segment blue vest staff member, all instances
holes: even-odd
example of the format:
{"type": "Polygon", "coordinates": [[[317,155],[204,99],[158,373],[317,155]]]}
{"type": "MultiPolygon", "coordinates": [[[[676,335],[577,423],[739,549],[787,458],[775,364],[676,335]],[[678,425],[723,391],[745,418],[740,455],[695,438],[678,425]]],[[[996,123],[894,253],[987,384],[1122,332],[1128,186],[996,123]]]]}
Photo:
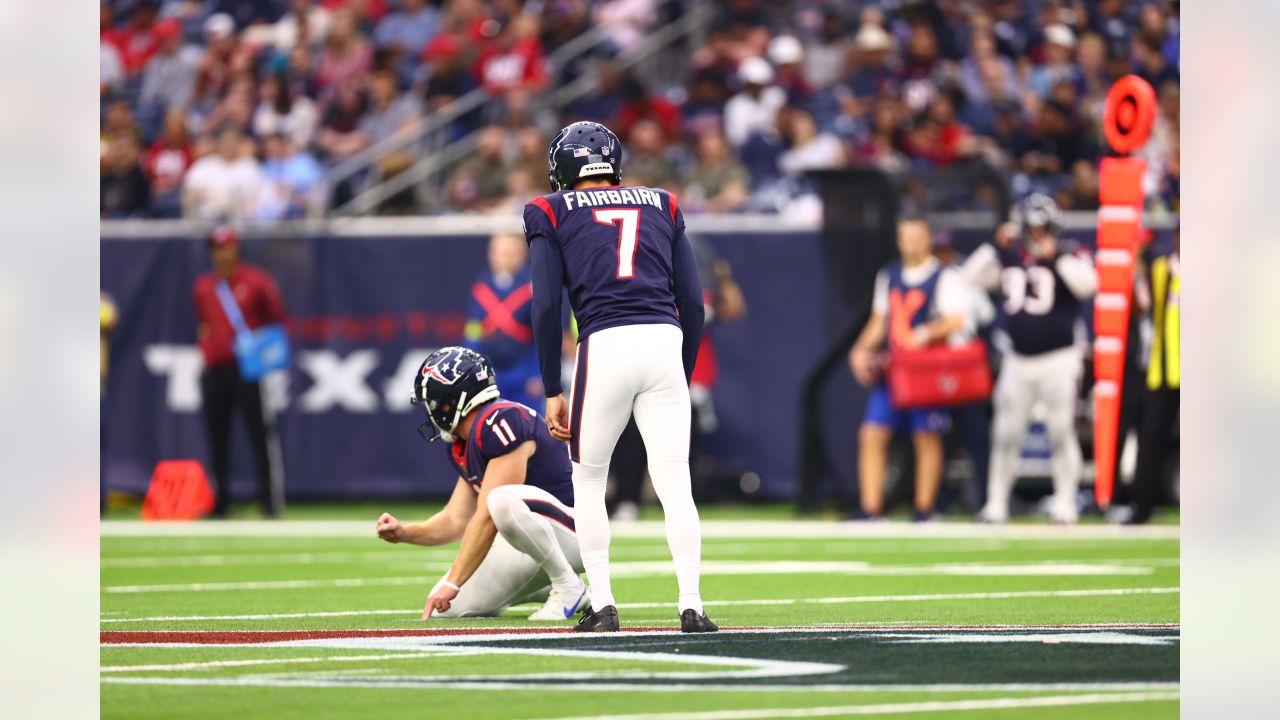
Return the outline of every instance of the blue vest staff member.
{"type": "Polygon", "coordinates": [[[216,486],[215,516],[225,516],[230,493],[230,454],[231,422],[238,408],[245,421],[260,489],[259,498],[266,516],[275,517],[283,509],[283,472],[279,463],[280,454],[270,410],[263,401],[260,382],[246,382],[241,376],[233,349],[235,330],[218,296],[218,285],[226,283],[248,327],[252,329],[285,321],[283,303],[275,280],[264,269],[239,261],[239,236],[230,226],[216,228],[209,238],[209,254],[214,269],[196,279],[193,294],[199,324],[198,337],[205,364],[201,377],[202,407],[209,436],[212,470],[216,486]]]}
{"type": "Polygon", "coordinates": [[[486,357],[496,371],[500,392],[504,398],[538,410],[543,406],[542,387],[532,328],[532,283],[527,261],[528,252],[524,238],[519,235],[502,233],[491,237],[488,250],[488,270],[480,276],[472,286],[465,332],[466,347],[486,357]]]}

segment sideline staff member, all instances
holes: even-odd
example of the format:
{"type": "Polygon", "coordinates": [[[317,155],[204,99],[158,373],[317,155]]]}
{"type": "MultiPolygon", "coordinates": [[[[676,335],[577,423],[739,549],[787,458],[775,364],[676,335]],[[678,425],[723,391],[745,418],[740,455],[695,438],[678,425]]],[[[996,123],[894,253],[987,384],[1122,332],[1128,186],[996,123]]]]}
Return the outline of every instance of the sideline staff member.
{"type": "Polygon", "coordinates": [[[260,488],[259,498],[266,516],[275,517],[283,507],[283,474],[279,462],[280,455],[274,428],[274,419],[263,401],[260,383],[243,381],[233,350],[235,330],[222,305],[218,293],[218,285],[225,281],[249,329],[285,321],[283,305],[275,280],[264,269],[239,261],[239,238],[233,227],[221,226],[210,235],[208,247],[213,270],[200,275],[194,286],[194,301],[199,321],[198,334],[205,365],[201,378],[202,404],[212,453],[212,472],[218,489],[214,516],[225,517],[230,487],[229,473],[231,426],[234,411],[239,407],[245,420],[260,488]]]}

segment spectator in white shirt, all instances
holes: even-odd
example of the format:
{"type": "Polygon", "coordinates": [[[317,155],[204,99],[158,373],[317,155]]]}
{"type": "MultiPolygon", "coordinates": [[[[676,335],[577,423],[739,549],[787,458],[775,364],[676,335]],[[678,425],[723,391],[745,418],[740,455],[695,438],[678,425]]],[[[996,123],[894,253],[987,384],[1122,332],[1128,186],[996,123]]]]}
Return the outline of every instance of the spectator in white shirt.
{"type": "Polygon", "coordinates": [[[786,175],[796,177],[807,171],[840,167],[846,163],[846,155],[844,147],[840,140],[832,134],[819,132],[812,116],[803,110],[796,110],[788,114],[787,130],[790,137],[791,147],[780,155],[778,162],[779,168],[786,175]]]}
{"type": "Polygon", "coordinates": [[[244,136],[236,130],[225,130],[218,138],[217,149],[196,161],[185,176],[183,188],[183,213],[186,218],[232,220],[247,216],[256,204],[261,177],[260,167],[252,152],[247,150],[244,136]]]}
{"type": "Polygon", "coordinates": [[[293,145],[304,149],[310,146],[319,121],[319,113],[314,103],[304,95],[292,93],[280,75],[271,75],[264,79],[259,88],[259,102],[254,112],[252,123],[253,132],[256,137],[264,138],[277,133],[285,133],[293,145]]]}
{"type": "Polygon", "coordinates": [[[174,18],[167,18],[157,23],[155,31],[161,38],[160,48],[147,64],[143,74],[140,103],[144,106],[153,106],[166,109],[186,106],[192,96],[203,53],[198,47],[184,43],[181,22],[174,18]]]}
{"type": "Polygon", "coordinates": [[[730,142],[735,148],[744,145],[753,133],[773,134],[776,130],[775,125],[777,113],[786,104],[786,94],[782,89],[771,84],[774,78],[774,70],[767,60],[755,56],[743,61],[738,70],[738,75],[743,84],[743,89],[725,104],[725,131],[730,142]]]}

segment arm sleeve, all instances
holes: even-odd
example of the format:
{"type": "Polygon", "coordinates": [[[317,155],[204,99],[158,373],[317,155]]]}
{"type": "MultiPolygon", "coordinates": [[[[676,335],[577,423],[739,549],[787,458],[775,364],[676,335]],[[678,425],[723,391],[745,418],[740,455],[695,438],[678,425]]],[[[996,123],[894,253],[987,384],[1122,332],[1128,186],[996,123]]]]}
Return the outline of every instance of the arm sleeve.
{"type": "Polygon", "coordinates": [[[673,261],[674,287],[676,304],[683,333],[682,356],[687,381],[691,378],[701,341],[705,317],[702,289],[692,245],[683,230],[682,222],[674,247],[673,261]]]}
{"type": "Polygon", "coordinates": [[[525,207],[526,238],[530,244],[530,266],[533,284],[532,321],[536,348],[545,395],[550,398],[562,394],[561,370],[562,314],[562,291],[564,280],[563,260],[560,251],[548,229],[546,217],[540,208],[531,205],[525,207]]]}
{"type": "Polygon", "coordinates": [[[1001,269],[1000,261],[995,247],[990,244],[983,244],[972,253],[960,268],[960,275],[969,283],[985,291],[990,292],[996,290],[999,285],[1001,269]]]}
{"type": "Polygon", "coordinates": [[[1061,255],[1054,264],[1056,270],[1070,291],[1079,299],[1085,299],[1093,295],[1096,291],[1098,283],[1096,269],[1089,257],[1076,253],[1061,255]]]}
{"type": "Polygon", "coordinates": [[[882,269],[877,272],[874,283],[872,307],[874,313],[883,316],[887,315],[889,303],[889,286],[888,275],[886,270],[882,269]]]}

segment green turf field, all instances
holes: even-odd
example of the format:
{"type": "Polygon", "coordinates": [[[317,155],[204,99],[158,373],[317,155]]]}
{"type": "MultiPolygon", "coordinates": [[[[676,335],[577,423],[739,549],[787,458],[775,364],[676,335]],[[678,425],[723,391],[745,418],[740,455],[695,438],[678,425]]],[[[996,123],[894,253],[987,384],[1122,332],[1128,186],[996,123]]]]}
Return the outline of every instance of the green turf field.
{"type": "Polygon", "coordinates": [[[450,718],[651,718],[657,720],[867,716],[967,718],[1170,718],[1178,716],[1179,550],[1176,524],[1144,528],[1015,526],[992,528],[961,523],[861,525],[779,519],[764,512],[706,521],[703,590],[709,614],[727,630],[716,635],[680,636],[674,607],[675,587],[660,523],[648,521],[615,528],[613,584],[626,634],[585,636],[562,632],[569,626],[525,621],[536,605],[520,606],[495,619],[420,621],[424,595],[449,565],[453,550],[382,544],[371,536],[374,513],[365,521],[302,520],[154,525],[104,521],[101,557],[102,717],[115,718],[348,718],[390,714],[450,718]]]}

